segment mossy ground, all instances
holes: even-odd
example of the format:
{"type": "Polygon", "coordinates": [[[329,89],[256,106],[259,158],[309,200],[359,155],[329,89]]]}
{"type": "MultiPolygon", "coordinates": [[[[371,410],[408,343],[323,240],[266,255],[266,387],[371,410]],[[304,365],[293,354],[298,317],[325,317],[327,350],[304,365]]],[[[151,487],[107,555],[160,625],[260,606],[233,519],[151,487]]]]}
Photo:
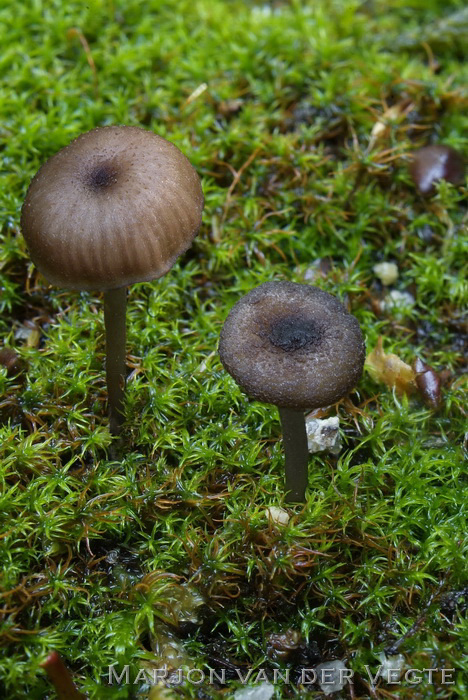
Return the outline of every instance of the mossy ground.
{"type": "MultiPolygon", "coordinates": [[[[2,155],[0,282],[0,328],[3,344],[18,353],[14,369],[0,369],[1,559],[3,564],[0,680],[5,698],[53,697],[40,663],[52,648],[63,655],[81,689],[93,698],[147,697],[144,684],[107,687],[108,664],[129,665],[134,678],[142,664],[157,665],[172,652],[174,666],[250,669],[290,668],[296,681],[302,668],[338,657],[355,669],[354,697],[450,698],[467,696],[464,611],[466,507],[461,370],[461,342],[463,189],[442,182],[429,200],[418,196],[408,174],[408,154],[420,145],[443,142],[463,151],[466,17],[461,0],[324,0],[268,4],[217,0],[69,2],[31,0],[3,5],[0,15],[2,38],[0,128],[2,155]],[[107,429],[102,296],[50,287],[31,265],[19,228],[19,211],[30,179],[42,162],[80,133],[102,124],[142,125],[171,140],[186,153],[202,177],[206,201],[203,227],[191,250],[164,279],[130,289],[128,312],[129,377],[124,435],[115,452],[107,429]],[[283,502],[282,448],[277,410],[248,400],[219,364],[217,343],[222,322],[232,305],[252,287],[272,278],[311,282],[340,297],[360,321],[370,351],[382,334],[385,348],[410,363],[419,355],[445,378],[442,409],[434,414],[417,396],[401,397],[365,375],[357,390],[337,407],[346,443],[338,459],[324,454],[311,458],[307,505],[288,508],[291,522],[282,528],[267,521],[266,508],[283,502]],[[456,668],[454,686],[427,682],[370,688],[364,665],[377,669],[379,652],[392,648],[405,655],[407,668],[456,668]],[[397,262],[400,276],[393,288],[413,294],[414,304],[400,313],[381,307],[384,292],[371,268],[383,259],[397,262]],[[281,660],[273,651],[272,633],[300,630],[303,642],[281,660]],[[190,590],[204,596],[194,622],[190,590]]],[[[182,697],[230,697],[237,682],[227,688],[188,685],[173,692],[182,697]]],[[[293,683],[276,689],[277,697],[320,696],[318,685],[304,690],[293,683]]]]}

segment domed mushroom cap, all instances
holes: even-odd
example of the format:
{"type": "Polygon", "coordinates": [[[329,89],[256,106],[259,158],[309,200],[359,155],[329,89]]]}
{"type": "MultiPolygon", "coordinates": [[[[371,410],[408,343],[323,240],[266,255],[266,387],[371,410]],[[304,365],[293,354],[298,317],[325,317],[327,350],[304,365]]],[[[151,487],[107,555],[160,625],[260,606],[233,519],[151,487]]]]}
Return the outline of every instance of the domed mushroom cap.
{"type": "Polygon", "coordinates": [[[106,290],[161,277],[172,267],[179,255],[188,249],[200,226],[203,206],[203,195],[199,178],[189,161],[176,146],[153,133],[136,127],[112,126],[99,128],[83,134],[48,160],[32,180],[22,209],[21,225],[33,262],[49,281],[60,286],[79,289],[106,290]]]}
{"type": "Polygon", "coordinates": [[[424,195],[431,194],[434,190],[434,186],[437,181],[444,179],[456,185],[462,183],[464,176],[464,164],[463,157],[454,149],[448,146],[440,145],[432,145],[420,149],[413,154],[413,160],[410,165],[410,173],[417,188],[424,195]]]}
{"type": "Polygon", "coordinates": [[[233,307],[226,320],[220,336],[219,351],[223,365],[241,387],[254,399],[286,408],[301,410],[317,408],[332,404],[347,394],[361,378],[365,356],[365,345],[358,322],[335,297],[315,287],[283,281],[265,283],[252,290],[233,307]]]}

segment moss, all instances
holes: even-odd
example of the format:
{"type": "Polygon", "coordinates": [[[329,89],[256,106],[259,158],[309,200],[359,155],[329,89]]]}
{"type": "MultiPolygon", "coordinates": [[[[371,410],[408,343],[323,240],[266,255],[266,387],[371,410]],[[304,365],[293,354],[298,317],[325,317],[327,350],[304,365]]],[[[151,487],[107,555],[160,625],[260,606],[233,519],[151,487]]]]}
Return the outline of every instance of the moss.
{"type": "MultiPolygon", "coordinates": [[[[0,681],[8,698],[43,698],[50,688],[39,665],[52,648],[63,654],[80,688],[94,698],[147,697],[146,683],[108,687],[108,665],[152,668],[171,654],[175,666],[227,668],[231,692],[239,684],[235,670],[290,668],[294,684],[276,688],[277,698],[306,693],[295,685],[302,669],[339,656],[355,671],[355,693],[370,697],[365,664],[378,668],[378,654],[386,648],[404,654],[408,668],[457,668],[455,686],[428,683],[398,686],[398,698],[464,696],[464,546],[466,489],[462,463],[462,334],[464,190],[442,182],[431,199],[419,198],[408,176],[408,154],[419,145],[440,141],[463,151],[467,123],[462,89],[467,76],[458,41],[433,41],[434,27],[452,28],[462,2],[380,2],[248,3],[219,1],[46,3],[39,0],[4,7],[0,13],[5,39],[0,61],[4,80],[0,110],[2,157],[0,277],[0,335],[19,356],[18,373],[0,367],[0,434],[2,601],[0,681]],[[128,311],[129,378],[125,433],[117,446],[107,429],[102,297],[50,287],[31,266],[19,228],[19,211],[30,179],[41,163],[81,132],[97,126],[122,123],[142,125],[173,141],[191,160],[203,179],[206,202],[203,227],[193,247],[164,279],[131,288],[128,311]],[[338,406],[346,446],[338,458],[322,454],[310,459],[309,499],[305,508],[291,508],[287,526],[269,523],[265,509],[283,504],[283,472],[279,422],[274,409],[248,400],[222,368],[217,355],[218,334],[229,308],[252,287],[272,279],[312,282],[343,299],[359,320],[370,350],[383,334],[386,348],[410,364],[418,355],[444,377],[443,408],[434,414],[417,397],[399,397],[367,375],[349,399],[338,406]],[[412,293],[414,304],[399,315],[380,304],[385,294],[371,268],[384,259],[397,263],[400,274],[394,288],[412,293]],[[290,628],[302,632],[300,645],[278,660],[268,640],[290,628]],[[182,603],[188,583],[204,600],[190,619],[182,603]],[[426,44],[410,40],[423,28],[426,44]]],[[[193,683],[175,693],[193,698],[199,690],[193,683]]],[[[206,697],[220,697],[223,689],[204,684],[206,697]]],[[[393,688],[380,682],[377,697],[393,688]]]]}

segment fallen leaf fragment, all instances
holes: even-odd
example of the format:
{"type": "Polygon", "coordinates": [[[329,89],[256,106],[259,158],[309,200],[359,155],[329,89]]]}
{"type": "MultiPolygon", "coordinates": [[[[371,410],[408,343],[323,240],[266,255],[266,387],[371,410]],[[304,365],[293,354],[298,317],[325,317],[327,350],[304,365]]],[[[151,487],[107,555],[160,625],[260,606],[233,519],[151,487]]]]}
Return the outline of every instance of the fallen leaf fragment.
{"type": "Polygon", "coordinates": [[[273,524],[285,526],[288,524],[290,517],[288,512],[281,508],[276,506],[272,506],[266,509],[268,518],[273,524]]]}
{"type": "Polygon", "coordinates": [[[378,382],[382,382],[391,388],[395,387],[397,393],[402,394],[404,393],[408,394],[412,393],[417,389],[416,380],[416,374],[412,367],[404,362],[396,355],[392,353],[384,354],[383,347],[383,338],[380,336],[374,349],[367,357],[365,363],[366,368],[374,379],[378,382]]]}

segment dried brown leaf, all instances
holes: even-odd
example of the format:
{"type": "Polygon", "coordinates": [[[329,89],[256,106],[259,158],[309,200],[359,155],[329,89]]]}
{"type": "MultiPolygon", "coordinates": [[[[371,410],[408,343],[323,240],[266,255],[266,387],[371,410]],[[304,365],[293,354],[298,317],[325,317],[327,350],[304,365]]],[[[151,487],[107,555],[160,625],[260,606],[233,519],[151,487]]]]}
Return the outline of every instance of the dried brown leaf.
{"type": "Polygon", "coordinates": [[[380,336],[374,349],[366,358],[365,366],[373,378],[378,382],[386,384],[390,388],[394,387],[399,394],[407,393],[408,394],[413,393],[416,389],[416,374],[410,365],[407,364],[396,355],[392,353],[386,354],[383,350],[383,338],[380,336]]]}

